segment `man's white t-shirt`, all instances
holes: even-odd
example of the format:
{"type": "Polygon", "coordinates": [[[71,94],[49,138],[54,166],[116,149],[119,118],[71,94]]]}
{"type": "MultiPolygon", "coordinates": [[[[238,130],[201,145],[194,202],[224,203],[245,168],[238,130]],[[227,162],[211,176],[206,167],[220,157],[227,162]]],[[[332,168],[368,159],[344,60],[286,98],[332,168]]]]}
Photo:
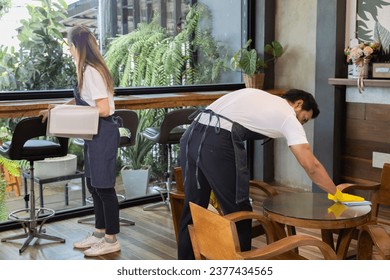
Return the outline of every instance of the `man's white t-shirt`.
{"type": "MultiPolygon", "coordinates": [[[[207,107],[214,112],[240,124],[244,127],[254,132],[273,138],[286,138],[288,146],[299,144],[308,143],[305,131],[302,125],[296,117],[296,113],[286,100],[278,96],[270,94],[261,90],[250,88],[245,88],[227,94],[217,100],[207,107]]],[[[232,123],[220,117],[220,127],[231,132],[232,123]]],[[[208,125],[210,114],[203,114],[198,122],[208,125]]],[[[212,125],[217,125],[215,116],[210,123],[212,125]]]]}
{"type": "Polygon", "coordinates": [[[91,66],[87,65],[84,71],[83,87],[80,94],[82,99],[87,102],[91,106],[96,107],[96,99],[108,98],[110,109],[110,116],[115,112],[115,105],[113,96],[108,90],[101,75],[96,69],[91,66]]]}

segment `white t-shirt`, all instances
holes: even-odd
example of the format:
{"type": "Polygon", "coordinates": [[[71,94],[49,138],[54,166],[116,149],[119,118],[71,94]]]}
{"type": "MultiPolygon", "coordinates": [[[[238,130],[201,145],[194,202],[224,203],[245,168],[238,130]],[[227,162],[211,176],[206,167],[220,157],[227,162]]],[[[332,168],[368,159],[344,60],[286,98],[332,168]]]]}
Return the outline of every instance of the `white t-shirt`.
{"type": "MultiPolygon", "coordinates": [[[[299,144],[308,143],[305,131],[302,125],[296,117],[296,113],[286,100],[278,96],[270,94],[261,90],[250,88],[244,88],[225,95],[214,102],[207,107],[216,113],[238,123],[251,131],[273,138],[286,138],[288,146],[299,144]]],[[[220,127],[231,132],[232,123],[220,117],[220,127]]],[[[203,124],[208,124],[210,115],[204,113],[198,121],[203,124]]],[[[210,124],[216,126],[216,118],[214,117],[210,124]]]]}
{"type": "Polygon", "coordinates": [[[115,105],[113,95],[108,91],[103,79],[103,78],[97,70],[91,66],[87,65],[84,71],[83,87],[80,94],[82,99],[87,102],[91,106],[96,107],[96,99],[108,98],[110,109],[110,116],[115,112],[115,105]]]}

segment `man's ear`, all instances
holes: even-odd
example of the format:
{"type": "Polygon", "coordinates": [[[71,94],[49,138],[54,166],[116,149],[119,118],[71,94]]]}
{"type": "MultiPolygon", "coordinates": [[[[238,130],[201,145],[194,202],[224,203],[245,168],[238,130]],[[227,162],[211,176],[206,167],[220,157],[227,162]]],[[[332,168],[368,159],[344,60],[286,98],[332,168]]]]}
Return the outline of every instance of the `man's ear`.
{"type": "Polygon", "coordinates": [[[296,100],[293,105],[294,109],[302,109],[303,104],[303,100],[301,99],[297,100],[296,100]]]}

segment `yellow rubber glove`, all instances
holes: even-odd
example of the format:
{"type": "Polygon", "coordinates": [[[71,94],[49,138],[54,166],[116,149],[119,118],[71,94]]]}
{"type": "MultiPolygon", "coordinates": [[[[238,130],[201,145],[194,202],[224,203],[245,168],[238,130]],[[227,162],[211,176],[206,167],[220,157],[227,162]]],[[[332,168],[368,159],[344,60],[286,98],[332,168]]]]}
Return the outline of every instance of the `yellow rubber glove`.
{"type": "Polygon", "coordinates": [[[344,193],[343,193],[338,189],[336,189],[336,194],[334,195],[328,193],[328,199],[337,202],[357,202],[364,201],[364,198],[362,197],[357,196],[344,193]]]}
{"type": "Polygon", "coordinates": [[[337,218],[344,212],[347,207],[344,205],[340,203],[335,203],[330,207],[328,208],[328,212],[329,214],[333,214],[335,217],[336,218],[337,218]]]}

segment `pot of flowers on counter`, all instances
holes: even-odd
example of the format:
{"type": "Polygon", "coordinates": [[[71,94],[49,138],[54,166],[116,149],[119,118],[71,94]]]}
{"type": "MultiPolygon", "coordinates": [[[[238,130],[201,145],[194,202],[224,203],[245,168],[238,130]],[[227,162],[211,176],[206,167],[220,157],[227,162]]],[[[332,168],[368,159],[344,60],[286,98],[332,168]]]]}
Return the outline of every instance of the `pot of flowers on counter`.
{"type": "Polygon", "coordinates": [[[352,39],[349,47],[345,48],[344,52],[346,56],[346,60],[348,64],[348,79],[369,78],[370,63],[373,59],[378,54],[381,47],[380,43],[376,42],[361,42],[359,43],[357,39],[352,39]]]}
{"type": "Polygon", "coordinates": [[[256,49],[251,47],[252,40],[250,38],[245,44],[242,49],[238,50],[231,59],[230,64],[230,68],[235,71],[242,71],[245,85],[248,88],[254,88],[263,89],[264,81],[265,71],[268,67],[269,63],[275,62],[284,52],[282,45],[277,41],[272,41],[271,44],[266,44],[264,47],[264,54],[258,53],[256,49]],[[268,56],[270,58],[264,58],[264,56],[268,56]]]}

